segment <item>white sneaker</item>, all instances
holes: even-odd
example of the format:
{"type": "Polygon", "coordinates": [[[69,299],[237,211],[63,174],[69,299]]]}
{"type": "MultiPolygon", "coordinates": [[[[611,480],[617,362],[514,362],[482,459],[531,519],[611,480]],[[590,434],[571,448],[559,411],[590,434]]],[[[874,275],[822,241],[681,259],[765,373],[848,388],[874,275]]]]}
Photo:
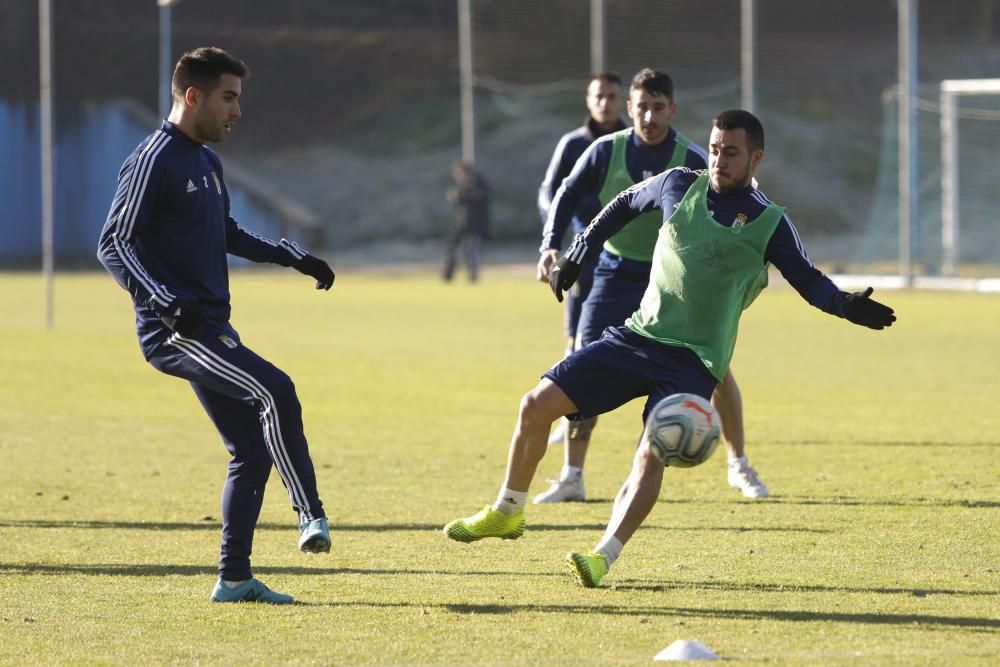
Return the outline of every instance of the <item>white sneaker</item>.
{"type": "Polygon", "coordinates": [[[549,445],[560,444],[564,442],[568,422],[564,417],[558,421],[555,427],[551,432],[547,442],[549,445]]]}
{"type": "Polygon", "coordinates": [[[533,504],[539,504],[581,501],[585,500],[585,491],[582,476],[577,476],[570,479],[552,479],[550,488],[546,491],[537,495],[533,500],[533,504]]]}
{"type": "Polygon", "coordinates": [[[761,480],[755,469],[747,464],[742,465],[730,465],[728,468],[728,482],[731,487],[739,489],[746,498],[764,498],[769,496],[768,486],[761,480]]]}

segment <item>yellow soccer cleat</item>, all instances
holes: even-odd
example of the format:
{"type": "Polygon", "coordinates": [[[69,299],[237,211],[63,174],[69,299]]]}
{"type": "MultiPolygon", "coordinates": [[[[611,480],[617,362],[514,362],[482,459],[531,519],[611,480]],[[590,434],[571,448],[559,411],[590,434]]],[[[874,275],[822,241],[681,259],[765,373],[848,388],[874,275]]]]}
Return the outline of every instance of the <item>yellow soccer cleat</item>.
{"type": "Polygon", "coordinates": [[[575,552],[569,552],[565,560],[578,583],[584,587],[591,588],[598,587],[602,578],[609,571],[604,555],[597,552],[592,552],[588,554],[583,554],[575,552]]]}
{"type": "Polygon", "coordinates": [[[524,514],[523,510],[509,516],[487,505],[483,510],[472,516],[452,521],[445,526],[443,531],[451,539],[467,543],[490,537],[495,537],[503,539],[517,539],[523,534],[525,526],[524,514]]]}

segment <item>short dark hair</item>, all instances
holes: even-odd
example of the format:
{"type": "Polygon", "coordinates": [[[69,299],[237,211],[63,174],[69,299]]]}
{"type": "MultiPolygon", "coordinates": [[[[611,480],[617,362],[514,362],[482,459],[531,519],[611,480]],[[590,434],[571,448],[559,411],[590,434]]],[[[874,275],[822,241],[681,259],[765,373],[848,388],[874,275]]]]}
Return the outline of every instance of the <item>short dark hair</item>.
{"type": "Polygon", "coordinates": [[[176,64],[172,78],[171,86],[173,98],[182,98],[188,88],[194,87],[206,93],[216,89],[223,73],[232,74],[242,79],[249,76],[249,71],[245,63],[218,47],[200,47],[183,54],[176,64]]]}
{"type": "Polygon", "coordinates": [[[596,71],[591,76],[590,81],[599,80],[611,84],[616,84],[621,87],[622,83],[620,76],[614,72],[606,71],[596,71]]]}
{"type": "Polygon", "coordinates": [[[630,91],[639,89],[643,89],[652,94],[660,94],[668,98],[673,102],[674,88],[672,80],[670,76],[664,72],[658,71],[651,68],[645,68],[637,72],[633,78],[630,87],[630,91]]]}
{"type": "Polygon", "coordinates": [[[745,129],[748,147],[751,151],[764,149],[764,130],[759,120],[751,112],[741,109],[733,109],[720,112],[713,120],[713,126],[721,130],[745,129]]]}

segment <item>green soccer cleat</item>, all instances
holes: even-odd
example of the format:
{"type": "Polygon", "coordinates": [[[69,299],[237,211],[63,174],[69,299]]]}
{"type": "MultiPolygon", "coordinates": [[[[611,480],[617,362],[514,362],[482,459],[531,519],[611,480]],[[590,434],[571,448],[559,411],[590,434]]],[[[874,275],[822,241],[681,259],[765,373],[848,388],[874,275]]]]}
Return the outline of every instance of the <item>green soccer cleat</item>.
{"type": "Polygon", "coordinates": [[[608,571],[605,556],[597,552],[592,552],[588,554],[583,554],[575,552],[569,552],[565,560],[578,583],[584,587],[591,588],[598,587],[602,578],[608,571]]]}
{"type": "Polygon", "coordinates": [[[292,596],[273,591],[256,578],[252,578],[235,588],[229,588],[221,579],[217,581],[211,597],[212,602],[261,602],[273,604],[288,604],[294,601],[292,596]]]}
{"type": "Polygon", "coordinates": [[[503,539],[517,539],[523,534],[525,526],[524,511],[520,510],[516,514],[509,516],[488,505],[483,510],[472,516],[452,521],[444,527],[444,533],[450,538],[454,540],[467,543],[490,537],[497,537],[503,539]]]}

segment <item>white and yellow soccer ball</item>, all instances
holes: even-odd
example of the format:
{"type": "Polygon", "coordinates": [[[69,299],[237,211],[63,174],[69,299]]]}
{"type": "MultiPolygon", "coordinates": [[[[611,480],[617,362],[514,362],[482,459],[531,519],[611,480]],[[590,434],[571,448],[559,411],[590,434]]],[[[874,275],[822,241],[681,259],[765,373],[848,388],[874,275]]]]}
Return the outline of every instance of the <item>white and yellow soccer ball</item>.
{"type": "Polygon", "coordinates": [[[719,441],[721,420],[717,411],[710,402],[699,396],[687,393],[679,393],[667,397],[658,402],[648,415],[642,439],[657,458],[670,467],[687,468],[696,466],[707,460],[715,450],[719,441]]]}

